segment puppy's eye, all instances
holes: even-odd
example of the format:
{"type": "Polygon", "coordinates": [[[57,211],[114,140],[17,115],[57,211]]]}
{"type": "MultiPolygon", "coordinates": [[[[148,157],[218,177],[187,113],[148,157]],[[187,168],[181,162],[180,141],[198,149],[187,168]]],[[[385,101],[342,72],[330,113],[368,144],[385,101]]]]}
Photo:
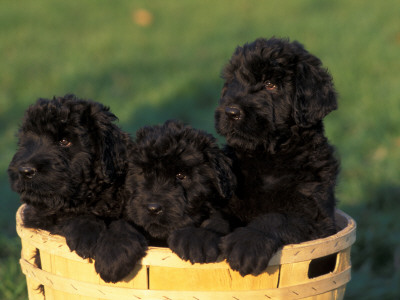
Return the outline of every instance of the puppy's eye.
{"type": "Polygon", "coordinates": [[[267,90],[272,91],[277,89],[277,85],[269,81],[266,81],[264,85],[267,90]]]}
{"type": "Polygon", "coordinates": [[[70,141],[65,138],[64,138],[60,140],[59,143],[60,146],[66,148],[70,147],[72,144],[70,141]]]}
{"type": "Polygon", "coordinates": [[[177,175],[176,173],[176,179],[180,180],[181,181],[185,179],[186,177],[187,176],[182,173],[178,173],[177,175]]]}

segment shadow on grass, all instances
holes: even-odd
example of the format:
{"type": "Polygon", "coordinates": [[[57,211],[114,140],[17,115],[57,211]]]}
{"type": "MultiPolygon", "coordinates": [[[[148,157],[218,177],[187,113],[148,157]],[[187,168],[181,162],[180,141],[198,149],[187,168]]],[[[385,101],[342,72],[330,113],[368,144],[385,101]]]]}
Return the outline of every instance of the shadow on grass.
{"type": "Polygon", "coordinates": [[[357,239],[352,248],[351,261],[352,259],[352,279],[346,290],[346,299],[400,299],[400,224],[399,220],[400,202],[400,185],[383,183],[375,188],[370,188],[368,200],[363,205],[353,206],[348,206],[344,205],[340,207],[357,221],[357,239]]]}

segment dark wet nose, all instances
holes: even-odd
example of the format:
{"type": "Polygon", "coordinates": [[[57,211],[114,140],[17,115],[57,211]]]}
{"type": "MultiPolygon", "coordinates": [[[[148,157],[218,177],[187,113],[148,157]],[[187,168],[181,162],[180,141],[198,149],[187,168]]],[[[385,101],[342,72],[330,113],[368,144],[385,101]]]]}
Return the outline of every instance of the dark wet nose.
{"type": "Polygon", "coordinates": [[[162,211],[162,206],[160,204],[154,203],[149,203],[147,206],[147,210],[152,214],[160,214],[162,211]]]}
{"type": "Polygon", "coordinates": [[[226,107],[225,110],[225,114],[230,118],[236,120],[240,119],[241,113],[241,112],[238,108],[234,107],[226,107]]]}
{"type": "Polygon", "coordinates": [[[29,166],[22,166],[18,168],[20,174],[26,178],[30,179],[34,177],[36,175],[37,171],[37,169],[33,167],[29,166]]]}

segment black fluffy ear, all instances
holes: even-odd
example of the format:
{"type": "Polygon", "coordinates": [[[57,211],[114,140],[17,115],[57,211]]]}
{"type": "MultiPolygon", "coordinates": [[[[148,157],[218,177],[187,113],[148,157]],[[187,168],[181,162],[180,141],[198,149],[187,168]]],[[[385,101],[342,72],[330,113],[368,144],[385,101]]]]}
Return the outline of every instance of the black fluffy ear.
{"type": "Polygon", "coordinates": [[[120,129],[115,126],[111,126],[105,133],[103,140],[103,158],[102,156],[103,173],[108,177],[114,178],[122,176],[125,172],[127,167],[127,147],[129,138],[128,135],[120,131],[120,129]]]}
{"type": "Polygon", "coordinates": [[[321,62],[318,58],[307,53],[305,58],[299,62],[296,70],[295,81],[296,92],[294,102],[294,117],[296,124],[302,127],[308,127],[320,121],[329,113],[337,108],[337,95],[333,85],[332,78],[326,69],[321,67],[321,62]]]}
{"type": "Polygon", "coordinates": [[[123,132],[120,128],[113,123],[117,118],[114,114],[110,112],[108,107],[106,107],[99,103],[92,102],[89,107],[84,113],[87,119],[92,125],[91,132],[89,132],[96,146],[95,150],[97,154],[102,176],[106,182],[111,182],[113,181],[124,173],[127,167],[127,152],[130,138],[128,134],[123,132]]]}
{"type": "Polygon", "coordinates": [[[215,184],[220,195],[225,199],[230,199],[232,196],[236,187],[236,178],[233,172],[232,167],[232,161],[228,157],[223,154],[223,152],[218,149],[217,151],[212,151],[208,153],[209,158],[211,166],[213,170],[215,180],[215,184]]]}

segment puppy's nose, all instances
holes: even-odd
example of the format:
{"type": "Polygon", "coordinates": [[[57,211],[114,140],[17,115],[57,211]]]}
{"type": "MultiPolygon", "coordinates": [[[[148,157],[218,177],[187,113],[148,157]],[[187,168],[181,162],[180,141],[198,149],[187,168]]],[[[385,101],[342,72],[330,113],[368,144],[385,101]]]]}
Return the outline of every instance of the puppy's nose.
{"type": "Polygon", "coordinates": [[[149,203],[147,206],[148,211],[152,214],[160,214],[162,211],[162,206],[160,204],[154,203],[149,203]]]}
{"type": "Polygon", "coordinates": [[[36,175],[37,171],[37,169],[33,167],[29,166],[22,166],[18,168],[20,174],[26,178],[30,179],[34,177],[36,175]]]}
{"type": "Polygon", "coordinates": [[[225,114],[230,118],[236,120],[240,119],[241,112],[238,108],[234,107],[226,107],[225,110],[225,114]]]}

